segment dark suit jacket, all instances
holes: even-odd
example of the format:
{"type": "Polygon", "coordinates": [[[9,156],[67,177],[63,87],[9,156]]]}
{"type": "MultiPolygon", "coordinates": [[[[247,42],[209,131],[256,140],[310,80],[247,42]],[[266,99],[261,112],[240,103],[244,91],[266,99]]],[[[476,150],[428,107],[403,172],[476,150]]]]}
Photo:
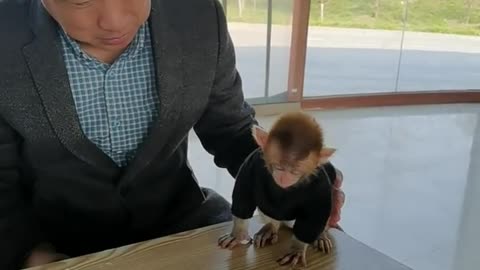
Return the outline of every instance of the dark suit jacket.
{"type": "Polygon", "coordinates": [[[0,269],[7,269],[18,264],[34,245],[44,240],[53,241],[58,244],[75,243],[78,252],[88,252],[88,246],[105,247],[124,243],[133,235],[154,229],[160,231],[175,222],[187,211],[200,205],[205,198],[187,162],[187,134],[193,127],[207,151],[214,155],[216,164],[234,175],[244,158],[256,148],[249,129],[255,121],[253,109],[244,102],[240,79],[235,66],[234,49],[226,27],[226,21],[220,5],[214,0],[152,0],[151,27],[160,101],[160,115],[151,134],[129,167],[119,169],[112,160],[86,138],[81,129],[74,104],[54,22],[43,9],[40,0],[5,0],[0,3],[0,269]]]}

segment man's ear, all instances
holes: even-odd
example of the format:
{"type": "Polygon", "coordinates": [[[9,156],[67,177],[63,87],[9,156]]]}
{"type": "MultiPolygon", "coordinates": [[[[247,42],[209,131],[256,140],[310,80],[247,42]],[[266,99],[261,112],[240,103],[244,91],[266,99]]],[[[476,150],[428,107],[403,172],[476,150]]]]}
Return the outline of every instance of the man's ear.
{"type": "Polygon", "coordinates": [[[317,165],[322,165],[329,162],[329,160],[333,155],[336,151],[336,149],[334,148],[324,147],[320,152],[320,157],[319,164],[317,165]]]}
{"type": "Polygon", "coordinates": [[[261,149],[265,149],[264,148],[267,142],[268,136],[268,132],[259,126],[257,125],[253,125],[252,130],[252,134],[258,146],[260,146],[261,149]]]}

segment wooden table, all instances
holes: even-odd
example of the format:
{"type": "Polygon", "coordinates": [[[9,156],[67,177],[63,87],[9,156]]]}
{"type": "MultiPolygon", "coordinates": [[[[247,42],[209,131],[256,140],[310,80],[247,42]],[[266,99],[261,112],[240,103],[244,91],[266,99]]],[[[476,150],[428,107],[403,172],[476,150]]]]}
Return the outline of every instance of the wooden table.
{"type": "MultiPolygon", "coordinates": [[[[281,231],[279,237],[279,244],[261,249],[255,249],[252,245],[239,247],[232,251],[220,249],[217,245],[217,239],[222,235],[229,232],[232,224],[228,222],[220,224],[156,239],[59,262],[40,267],[30,268],[30,270],[78,270],[82,269],[95,270],[133,270],[180,269],[191,270],[258,269],[289,269],[289,267],[280,267],[274,260],[281,255],[287,247],[291,232],[286,229],[281,231]]],[[[411,269],[337,230],[331,230],[330,234],[335,246],[333,252],[328,255],[309,249],[307,257],[308,267],[302,269],[337,270],[405,270],[411,269]]],[[[249,226],[252,236],[262,225],[255,221],[249,226]]]]}

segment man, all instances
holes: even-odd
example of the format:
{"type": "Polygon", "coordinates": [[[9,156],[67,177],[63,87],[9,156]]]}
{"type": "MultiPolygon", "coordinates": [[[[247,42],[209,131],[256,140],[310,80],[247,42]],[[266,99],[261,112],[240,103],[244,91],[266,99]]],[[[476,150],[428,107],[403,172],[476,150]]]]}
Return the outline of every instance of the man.
{"type": "Polygon", "coordinates": [[[234,175],[244,159],[256,147],[249,129],[255,123],[254,112],[244,101],[240,77],[236,71],[234,50],[222,8],[215,0],[4,0],[0,4],[0,135],[0,269],[14,269],[24,266],[33,266],[195,228],[230,220],[230,204],[213,191],[199,187],[187,161],[187,140],[189,130],[194,129],[206,150],[213,155],[216,165],[226,169],[234,175]]]}

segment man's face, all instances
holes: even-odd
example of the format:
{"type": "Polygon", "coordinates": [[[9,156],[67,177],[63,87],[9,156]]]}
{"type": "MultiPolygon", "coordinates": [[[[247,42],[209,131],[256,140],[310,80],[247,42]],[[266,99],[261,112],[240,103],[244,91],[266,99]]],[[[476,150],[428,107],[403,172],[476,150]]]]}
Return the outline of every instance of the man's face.
{"type": "Polygon", "coordinates": [[[116,51],[125,49],[133,39],[140,26],[147,20],[150,13],[151,0],[42,0],[45,7],[50,14],[62,27],[69,36],[84,46],[93,49],[107,51],[116,51]]]}

